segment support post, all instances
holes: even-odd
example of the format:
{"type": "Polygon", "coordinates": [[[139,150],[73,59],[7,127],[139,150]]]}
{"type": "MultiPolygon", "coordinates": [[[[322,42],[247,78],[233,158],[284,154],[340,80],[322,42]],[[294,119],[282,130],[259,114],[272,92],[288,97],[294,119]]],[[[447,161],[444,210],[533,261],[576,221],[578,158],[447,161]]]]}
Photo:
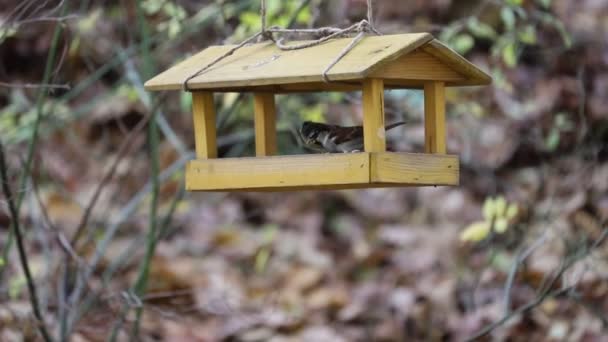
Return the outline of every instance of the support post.
{"type": "Polygon", "coordinates": [[[255,138],[256,156],[268,156],[277,154],[277,143],[276,120],[276,111],[274,94],[270,93],[256,93],[254,96],[254,110],[255,132],[255,138]]]}
{"type": "Polygon", "coordinates": [[[206,91],[196,91],[192,93],[193,114],[195,141],[196,155],[198,159],[202,159],[217,158],[216,118],[216,113],[214,104],[213,93],[206,91]]]}
{"type": "Polygon", "coordinates": [[[446,129],[445,106],[445,86],[444,82],[430,82],[425,84],[424,89],[425,117],[425,152],[435,154],[446,154],[446,129]]]}
{"type": "Polygon", "coordinates": [[[384,112],[384,83],[382,79],[365,79],[363,86],[363,119],[364,141],[364,148],[365,152],[386,152],[386,138],[384,112]]]}

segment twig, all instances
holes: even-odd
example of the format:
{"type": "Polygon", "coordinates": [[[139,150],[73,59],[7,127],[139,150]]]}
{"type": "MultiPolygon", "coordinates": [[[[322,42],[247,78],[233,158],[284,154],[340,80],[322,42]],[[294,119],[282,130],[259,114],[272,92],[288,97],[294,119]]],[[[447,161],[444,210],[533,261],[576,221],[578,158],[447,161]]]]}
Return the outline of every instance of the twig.
{"type": "MultiPolygon", "coordinates": [[[[153,188],[150,180],[129,202],[125,204],[120,212],[116,215],[116,219],[112,223],[105,231],[88,266],[85,270],[83,275],[79,277],[74,290],[70,296],[68,303],[73,306],[78,303],[95,269],[103,257],[111,240],[124,222],[131,217],[140,204],[146,197],[153,188]]],[[[159,182],[164,182],[182,169],[186,162],[194,157],[194,153],[190,153],[175,162],[161,173],[159,177],[159,182]]],[[[88,308],[77,310],[73,310],[68,321],[67,328],[68,333],[74,325],[76,321],[88,308]]]]}
{"type": "Polygon", "coordinates": [[[47,209],[42,200],[39,191],[38,185],[34,177],[29,176],[32,183],[32,187],[33,193],[44,220],[47,228],[55,237],[57,243],[61,248],[65,254],[75,260],[76,262],[81,263],[82,261],[77,254],[70,243],[65,236],[52,222],[49,217],[47,209]]]}
{"type": "Polygon", "coordinates": [[[77,15],[67,15],[69,16],[55,17],[42,17],[26,19],[25,19],[12,24],[15,26],[20,26],[24,24],[28,24],[40,22],[61,22],[73,19],[77,19],[81,17],[77,15]]]}
{"type": "Polygon", "coordinates": [[[160,108],[160,104],[162,100],[162,98],[157,101],[159,104],[158,106],[154,106],[152,99],[149,93],[145,91],[141,76],[134,64],[132,58],[128,57],[124,49],[117,48],[118,54],[119,56],[123,57],[123,64],[125,67],[127,79],[132,83],[141,101],[149,112],[157,111],[156,122],[163,134],[167,139],[182,156],[187,152],[187,148],[168,123],[164,114],[160,108]]]}
{"type": "MultiPolygon", "coordinates": [[[[136,281],[133,290],[135,296],[140,296],[144,294],[147,288],[150,267],[151,261],[155,251],[158,240],[158,231],[157,215],[159,199],[160,183],[159,179],[160,165],[158,152],[159,142],[159,134],[156,120],[157,112],[155,111],[151,114],[153,118],[149,126],[148,134],[149,142],[149,158],[151,167],[152,187],[152,196],[150,205],[148,238],[146,246],[146,252],[136,281]]],[[[148,40],[148,24],[142,13],[141,3],[138,3],[137,9],[143,40],[148,40]]],[[[143,312],[142,307],[138,306],[136,312],[136,319],[133,328],[133,334],[138,339],[141,321],[141,317],[143,312]]],[[[151,62],[151,58],[145,61],[151,62]]]]}
{"type": "Polygon", "coordinates": [[[542,233],[540,237],[533,242],[528,248],[517,255],[514,261],[510,270],[504,290],[504,299],[503,303],[504,307],[504,315],[508,315],[510,312],[511,292],[517,271],[520,265],[538,248],[547,240],[549,230],[547,229],[542,233]]]}
{"type": "MultiPolygon", "coordinates": [[[[103,190],[113,177],[116,171],[118,166],[124,157],[133,149],[135,140],[149,121],[152,115],[146,115],[130,133],[121,145],[114,161],[98,185],[82,216],[79,224],[70,242],[72,246],[77,247],[76,245],[82,237],[96,203],[103,190]]],[[[71,325],[66,314],[62,318],[62,336],[68,336],[71,325]]],[[[62,275],[66,284],[68,280],[71,274],[70,269],[66,268],[62,275]]],[[[96,265],[90,266],[85,265],[85,274],[90,275],[96,265]]],[[[81,284],[85,287],[88,283],[88,276],[81,284]]],[[[71,300],[70,303],[75,306],[75,301],[71,300]]],[[[159,104],[157,103],[154,108],[159,104]]]]}
{"type": "Polygon", "coordinates": [[[71,239],[71,245],[77,247],[76,245],[80,239],[87,225],[93,210],[103,190],[113,177],[122,159],[130,152],[133,147],[135,139],[139,136],[139,134],[147,124],[150,119],[151,115],[146,115],[130,133],[122,143],[112,164],[99,183],[84,212],[74,234],[71,239]]]}
{"type": "MultiPolygon", "coordinates": [[[[37,145],[40,126],[43,114],[43,104],[46,94],[45,89],[41,88],[38,93],[36,104],[36,115],[32,132],[27,151],[26,163],[20,175],[19,184],[19,188],[24,188],[32,167],[33,159],[37,145]]],[[[61,25],[57,25],[55,28],[51,43],[48,57],[46,62],[44,74],[41,84],[50,84],[52,71],[57,49],[59,39],[61,32],[61,25]]],[[[11,248],[13,239],[13,230],[10,230],[6,243],[2,252],[2,258],[6,259],[11,248]]],[[[24,192],[21,192],[15,205],[17,214],[19,214],[21,206],[24,196],[24,192]]],[[[67,8],[67,6],[62,6],[62,15],[64,15],[67,8]]],[[[4,268],[0,268],[0,278],[1,280],[4,268]]]]}
{"type": "Polygon", "coordinates": [[[13,197],[9,184],[7,168],[5,159],[4,146],[0,140],[0,182],[2,185],[2,190],[7,201],[11,217],[13,230],[17,245],[20,262],[25,276],[30,297],[31,307],[38,322],[37,326],[44,340],[48,342],[52,340],[42,316],[39,304],[35,282],[31,274],[23,240],[23,236],[21,231],[17,206],[13,197]]]}
{"type": "Polygon", "coordinates": [[[557,290],[552,291],[552,290],[565,273],[567,271],[577,262],[586,257],[595,249],[601,245],[608,237],[608,226],[593,244],[587,248],[578,251],[570,257],[563,261],[561,265],[547,283],[541,289],[538,296],[533,300],[510,313],[505,315],[497,321],[486,326],[467,340],[472,341],[488,335],[490,333],[496,328],[504,324],[514,317],[524,313],[540,305],[546,298],[553,297],[557,297],[567,293],[575,288],[577,284],[567,286],[557,290]]]}
{"type": "Polygon", "coordinates": [[[71,89],[69,85],[65,84],[44,84],[22,83],[13,83],[1,82],[0,80],[0,87],[12,88],[31,89],[37,89],[41,88],[52,89],[60,89],[69,90],[71,89]]]}
{"type": "Polygon", "coordinates": [[[508,315],[504,316],[499,320],[487,326],[477,333],[471,337],[466,340],[468,341],[472,341],[476,340],[485,336],[498,327],[504,324],[512,318],[516,316],[520,315],[536,307],[542,303],[545,299],[550,298],[555,298],[565,294],[569,291],[571,291],[575,286],[571,286],[553,291],[546,292],[542,295],[537,297],[532,301],[522,306],[508,315]]]}

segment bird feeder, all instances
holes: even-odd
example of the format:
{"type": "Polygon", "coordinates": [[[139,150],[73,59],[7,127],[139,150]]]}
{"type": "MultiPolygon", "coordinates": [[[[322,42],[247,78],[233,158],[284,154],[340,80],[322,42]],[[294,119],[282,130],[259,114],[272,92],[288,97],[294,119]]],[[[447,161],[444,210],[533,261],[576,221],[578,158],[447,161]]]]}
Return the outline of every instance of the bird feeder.
{"type": "MultiPolygon", "coordinates": [[[[193,191],[260,191],[368,188],[402,186],[455,185],[459,183],[459,156],[446,154],[445,87],[484,85],[491,84],[491,77],[427,33],[365,37],[327,72],[328,83],[323,77],[323,72],[353,40],[348,38],[330,40],[321,44],[303,49],[288,51],[281,50],[270,41],[244,46],[188,81],[188,88],[192,93],[196,159],[189,161],[186,168],[186,189],[193,191]],[[364,139],[364,151],[353,153],[286,155],[277,156],[275,94],[322,91],[362,91],[364,139]],[[219,92],[250,92],[254,95],[255,157],[218,158],[216,139],[216,115],[213,94],[219,92]],[[424,89],[425,153],[386,152],[384,108],[384,89],[424,89]]],[[[198,71],[231,50],[235,46],[211,46],[151,79],[144,86],[151,91],[182,90],[185,81],[198,71]]]]}

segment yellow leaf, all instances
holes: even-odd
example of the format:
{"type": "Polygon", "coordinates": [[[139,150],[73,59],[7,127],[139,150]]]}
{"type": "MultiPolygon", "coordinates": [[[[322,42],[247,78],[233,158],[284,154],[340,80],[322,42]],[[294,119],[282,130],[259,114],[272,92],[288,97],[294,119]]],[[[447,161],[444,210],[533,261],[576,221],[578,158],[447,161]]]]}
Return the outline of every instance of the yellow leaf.
{"type": "Polygon", "coordinates": [[[495,199],[495,217],[497,218],[501,218],[505,216],[506,209],[507,207],[507,203],[504,197],[500,196],[495,199]]]}
{"type": "Polygon", "coordinates": [[[460,236],[460,240],[464,242],[478,242],[483,240],[489,235],[490,231],[490,224],[486,221],[480,221],[471,224],[462,232],[460,236]]]}
{"type": "Polygon", "coordinates": [[[506,218],[510,220],[511,220],[517,216],[519,210],[517,204],[513,203],[511,203],[508,207],[506,213],[506,218]]]}
{"type": "Polygon", "coordinates": [[[494,218],[495,212],[495,202],[493,198],[492,197],[488,197],[485,201],[483,207],[483,216],[485,220],[489,222],[490,221],[494,218]]]}
{"type": "Polygon", "coordinates": [[[506,218],[497,218],[494,225],[494,231],[499,234],[501,234],[505,232],[508,228],[508,222],[506,218]]]}

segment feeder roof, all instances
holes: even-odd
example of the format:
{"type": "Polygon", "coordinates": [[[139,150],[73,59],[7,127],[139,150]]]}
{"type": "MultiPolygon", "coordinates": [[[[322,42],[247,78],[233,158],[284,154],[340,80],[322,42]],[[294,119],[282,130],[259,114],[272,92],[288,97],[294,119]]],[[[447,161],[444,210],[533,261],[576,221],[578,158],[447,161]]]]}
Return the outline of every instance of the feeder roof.
{"type": "MultiPolygon", "coordinates": [[[[474,65],[427,33],[376,36],[366,36],[349,52],[334,65],[327,74],[330,83],[324,82],[322,73],[351,42],[352,38],[333,39],[318,45],[303,49],[287,51],[280,50],[272,41],[244,46],[188,82],[188,88],[192,90],[231,91],[267,91],[282,92],[336,90],[360,90],[362,80],[369,78],[382,78],[387,88],[419,88],[429,81],[444,81],[447,86],[460,86],[483,85],[491,83],[491,77],[474,65]]],[[[182,90],[184,81],[220,56],[226,54],[234,45],[212,46],[185,60],[146,82],[145,88],[149,90],[182,90]]],[[[289,44],[302,44],[301,40],[289,44]]]]}

